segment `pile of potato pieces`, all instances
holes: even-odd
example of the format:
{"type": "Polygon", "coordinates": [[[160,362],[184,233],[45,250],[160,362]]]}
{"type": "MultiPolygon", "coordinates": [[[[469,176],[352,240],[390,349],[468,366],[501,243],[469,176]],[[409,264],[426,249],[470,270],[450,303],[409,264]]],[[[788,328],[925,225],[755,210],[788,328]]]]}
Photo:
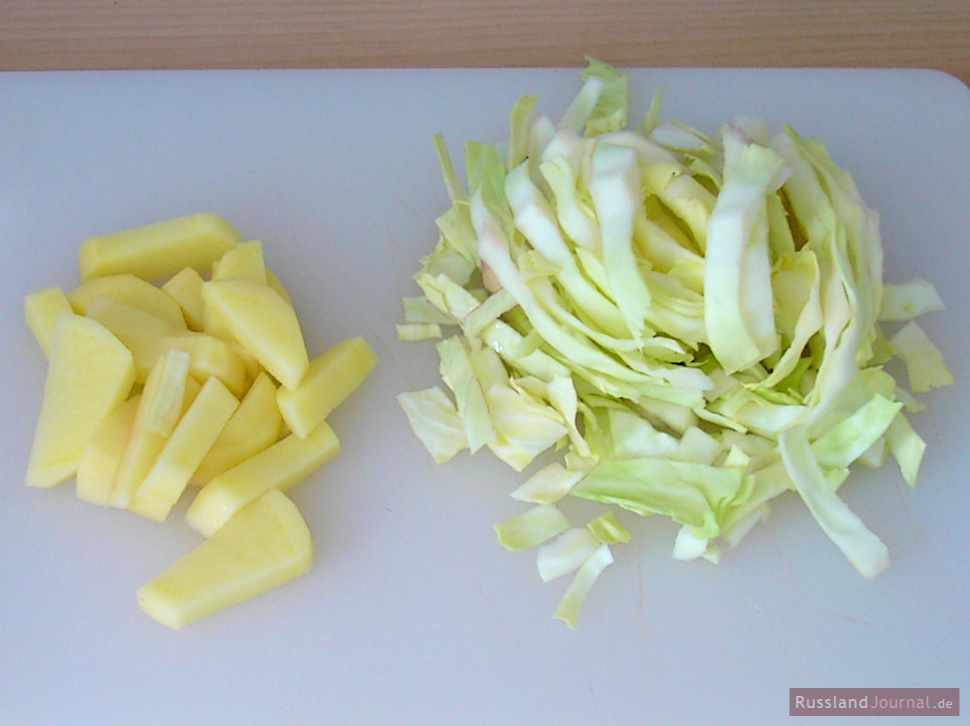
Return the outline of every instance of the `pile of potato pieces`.
{"type": "Polygon", "coordinates": [[[199,213],[86,239],[79,250],[80,284],[68,292],[52,286],[26,295],[25,318],[49,362],[26,478],[27,486],[49,488],[75,477],[77,496],[89,502],[127,509],[161,523],[187,491],[199,487],[184,517],[206,540],[138,591],[139,604],[152,617],[174,629],[305,574],[312,562],[312,541],[304,520],[285,492],[337,454],[341,444],[325,418],[365,381],[378,359],[363,337],[349,338],[311,359],[289,294],[265,264],[261,241],[245,241],[230,223],[215,213],[199,213]]]}

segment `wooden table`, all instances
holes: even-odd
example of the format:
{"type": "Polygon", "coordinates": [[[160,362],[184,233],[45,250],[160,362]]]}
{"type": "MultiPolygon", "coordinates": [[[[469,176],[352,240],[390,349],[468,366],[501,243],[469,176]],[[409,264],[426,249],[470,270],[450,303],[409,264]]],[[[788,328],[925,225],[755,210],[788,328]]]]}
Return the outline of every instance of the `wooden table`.
{"type": "Polygon", "coordinates": [[[53,69],[317,67],[579,66],[587,53],[621,66],[843,66],[926,67],[947,71],[970,84],[970,0],[609,0],[485,0],[181,0],[177,2],[106,0],[0,0],[0,70],[53,69]]]}

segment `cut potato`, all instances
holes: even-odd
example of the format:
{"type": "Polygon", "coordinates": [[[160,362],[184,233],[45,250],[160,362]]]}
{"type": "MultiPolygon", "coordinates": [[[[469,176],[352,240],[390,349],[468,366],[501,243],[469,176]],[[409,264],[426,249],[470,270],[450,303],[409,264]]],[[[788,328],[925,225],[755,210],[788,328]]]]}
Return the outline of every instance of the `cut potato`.
{"type": "Polygon", "coordinates": [[[201,332],[203,323],[203,304],[201,290],[204,280],[201,274],[192,267],[185,267],[161,286],[161,290],[172,297],[180,307],[185,321],[189,329],[201,332]]]}
{"type": "Polygon", "coordinates": [[[307,572],[313,561],[313,547],[309,529],[295,504],[281,491],[271,489],[244,508],[217,532],[138,590],[137,596],[140,607],[155,620],[173,629],[179,629],[187,624],[275,588],[307,572]]]}
{"type": "MultiPolygon", "coordinates": [[[[152,411],[156,406],[160,394],[173,393],[162,389],[162,383],[167,362],[185,354],[179,351],[170,351],[166,356],[160,357],[146,380],[124,452],[118,467],[109,502],[112,507],[127,508],[135,491],[142,482],[163,448],[167,437],[149,428],[148,421],[152,411]]],[[[186,382],[182,406],[183,412],[199,389],[199,385],[189,378],[186,382]]]]}
{"type": "Polygon", "coordinates": [[[52,487],[74,476],[84,449],[103,420],[128,397],[135,379],[134,363],[130,352],[101,324],[72,313],[62,313],[56,323],[42,400],[26,474],[26,485],[37,487],[52,487]]]}
{"type": "Polygon", "coordinates": [[[166,280],[186,266],[191,267],[204,274],[208,274],[214,261],[218,259],[227,251],[242,241],[241,235],[226,219],[214,213],[197,213],[86,239],[82,242],[79,255],[81,280],[116,274],[129,273],[146,280],[166,280]]]}
{"type": "Polygon", "coordinates": [[[172,348],[184,351],[190,355],[189,365],[191,374],[199,383],[211,376],[218,376],[237,396],[243,393],[249,373],[249,368],[237,351],[236,343],[231,344],[204,333],[172,328],[165,320],[139,309],[112,299],[99,297],[90,306],[87,315],[105,325],[132,353],[136,370],[136,381],[143,383],[159,358],[172,348]]]}
{"type": "Polygon", "coordinates": [[[103,420],[82,452],[76,474],[76,494],[78,498],[91,503],[104,506],[108,506],[114,480],[127,443],[140,399],[140,393],[119,405],[103,420]]]}
{"type": "Polygon", "coordinates": [[[258,240],[252,240],[243,243],[226,252],[220,259],[213,264],[211,279],[243,279],[262,284],[267,284],[267,279],[262,242],[258,240]]]}
{"type": "Polygon", "coordinates": [[[248,371],[246,364],[236,352],[234,346],[224,341],[204,333],[188,332],[166,338],[160,345],[184,351],[190,354],[189,374],[198,381],[203,382],[210,377],[217,377],[237,398],[245,393],[248,371]]]}
{"type": "Polygon", "coordinates": [[[174,329],[186,329],[185,319],[178,302],[165,292],[150,283],[131,274],[119,274],[87,280],[65,294],[76,313],[89,316],[90,308],[98,298],[108,298],[151,314],[165,320],[174,329]]]}
{"type": "Polygon", "coordinates": [[[170,435],[181,415],[189,371],[189,354],[183,351],[172,349],[162,358],[162,369],[157,390],[150,403],[145,422],[148,429],[166,437],[170,435]]]}
{"type": "Polygon", "coordinates": [[[279,294],[286,302],[292,306],[293,302],[288,290],[285,287],[282,282],[271,269],[267,268],[266,271],[267,284],[279,294]]]}
{"type": "Polygon", "coordinates": [[[179,329],[172,326],[164,319],[142,309],[108,297],[99,296],[90,303],[85,316],[101,323],[117,337],[132,354],[136,371],[136,382],[144,383],[149,372],[168,347],[164,342],[167,336],[177,333],[179,329]]]}
{"type": "Polygon", "coordinates": [[[266,371],[256,358],[243,346],[237,341],[230,339],[223,339],[231,352],[239,359],[246,371],[246,378],[251,384],[262,373],[266,371]]]}
{"type": "Polygon", "coordinates": [[[266,373],[260,373],[249,389],[239,406],[195,472],[192,483],[200,486],[277,442],[280,437],[282,418],[277,405],[276,386],[266,373]]]}
{"type": "Polygon", "coordinates": [[[248,350],[270,374],[285,387],[294,388],[300,383],[309,365],[309,359],[301,328],[294,309],[280,295],[267,285],[239,279],[208,280],[203,286],[203,297],[206,307],[219,317],[234,338],[248,350]]]}
{"type": "Polygon", "coordinates": [[[128,509],[156,521],[164,521],[182,494],[194,472],[240,403],[218,379],[213,377],[208,379],[180,419],[144,479],[133,494],[128,509]]]}
{"type": "Polygon", "coordinates": [[[205,536],[210,536],[232,518],[234,514],[267,491],[274,488],[285,491],[302,480],[339,452],[340,443],[331,427],[324,421],[308,436],[302,439],[292,434],[214,478],[199,491],[186,513],[186,520],[192,527],[205,536]]]}
{"type": "Polygon", "coordinates": [[[265,263],[262,241],[243,241],[229,223],[215,214],[197,214],[85,240],[78,256],[83,281],[67,293],[59,287],[42,288],[24,297],[24,317],[48,362],[48,373],[25,481],[30,486],[51,487],[75,475],[77,498],[99,505],[122,508],[159,522],[167,520],[191,484],[198,487],[185,519],[208,539],[138,591],[138,600],[145,613],[174,629],[272,588],[307,571],[313,556],[307,523],[284,493],[338,453],[341,444],[325,418],[371,373],[377,358],[362,337],[345,340],[311,361],[289,293],[265,263]]]}
{"type": "Polygon", "coordinates": [[[281,388],[277,395],[279,409],[289,429],[298,436],[305,437],[339,405],[355,391],[375,367],[377,358],[373,350],[362,337],[355,337],[340,342],[311,361],[306,375],[296,389],[281,388]]]}
{"type": "Polygon", "coordinates": [[[62,288],[55,286],[51,286],[28,294],[24,301],[24,312],[26,321],[45,356],[49,358],[51,345],[58,316],[62,313],[69,313],[74,311],[62,288]]]}
{"type": "Polygon", "coordinates": [[[227,325],[223,322],[222,318],[216,309],[206,303],[203,293],[202,330],[206,333],[223,340],[238,342],[230,331],[227,325]]]}
{"type": "Polygon", "coordinates": [[[150,335],[163,336],[186,331],[185,325],[174,325],[168,320],[147,310],[107,296],[96,296],[82,314],[101,323],[124,342],[125,336],[136,335],[150,335]]]}

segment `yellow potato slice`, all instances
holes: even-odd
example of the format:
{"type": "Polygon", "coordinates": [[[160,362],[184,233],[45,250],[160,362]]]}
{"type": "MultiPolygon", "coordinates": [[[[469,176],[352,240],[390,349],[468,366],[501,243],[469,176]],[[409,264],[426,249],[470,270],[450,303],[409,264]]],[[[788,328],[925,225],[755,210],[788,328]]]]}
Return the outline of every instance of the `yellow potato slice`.
{"type": "Polygon", "coordinates": [[[97,296],[90,303],[82,314],[101,323],[124,342],[125,335],[148,335],[165,336],[179,332],[187,332],[184,326],[173,325],[170,321],[143,308],[106,296],[97,296]]]}
{"type": "Polygon", "coordinates": [[[112,233],[88,238],[81,243],[79,254],[79,266],[82,280],[120,273],[129,273],[146,280],[158,280],[167,279],[186,266],[192,267],[202,274],[208,274],[214,261],[220,258],[225,252],[241,242],[242,238],[238,231],[221,216],[211,213],[196,213],[112,233]]]}
{"type": "Polygon", "coordinates": [[[134,493],[128,507],[132,511],[159,522],[164,521],[184,491],[193,473],[217,438],[240,403],[227,388],[216,378],[209,378],[181,417],[149,471],[134,493]]]}
{"type": "Polygon", "coordinates": [[[234,345],[204,333],[172,328],[165,320],[122,302],[104,297],[94,299],[86,315],[105,325],[132,353],[136,370],[136,381],[143,383],[159,358],[173,348],[190,354],[189,369],[191,376],[201,383],[211,376],[216,376],[237,396],[243,395],[249,374],[248,364],[235,350],[234,345]]]}
{"type": "Polygon", "coordinates": [[[266,272],[267,284],[279,294],[288,304],[293,305],[292,299],[288,291],[274,272],[270,269],[266,267],[266,272]]]}
{"type": "Polygon", "coordinates": [[[88,309],[86,316],[101,323],[113,333],[132,354],[136,371],[136,382],[144,383],[148,375],[159,359],[171,347],[167,342],[168,336],[177,332],[166,320],[144,310],[110,298],[100,296],[93,301],[88,309]]]}
{"type": "Polygon", "coordinates": [[[88,316],[90,307],[98,297],[109,298],[152,314],[167,321],[173,329],[186,329],[186,324],[184,316],[178,303],[169,295],[149,282],[130,274],[120,274],[90,279],[66,293],[75,312],[88,316]]]}
{"type": "Polygon", "coordinates": [[[312,565],[313,547],[310,532],[297,506],[284,494],[274,488],[246,506],[217,532],[138,590],[137,596],[140,607],[155,620],[173,629],[179,629],[187,624],[275,588],[307,572],[312,565]]]}
{"type": "Polygon", "coordinates": [[[324,421],[308,436],[302,439],[292,434],[214,478],[199,491],[186,513],[186,521],[204,536],[210,536],[232,518],[235,513],[269,490],[275,488],[285,491],[302,480],[339,452],[340,443],[330,426],[324,421]]]}
{"type": "Polygon", "coordinates": [[[244,394],[247,387],[248,368],[242,357],[236,353],[233,345],[204,333],[189,332],[167,337],[164,341],[164,346],[184,351],[190,354],[189,372],[191,376],[201,383],[210,377],[217,377],[237,398],[244,394]]]}
{"type": "Polygon", "coordinates": [[[153,367],[170,347],[167,336],[151,333],[147,333],[143,335],[127,333],[117,335],[132,353],[136,367],[136,379],[138,383],[144,384],[153,367]]]}
{"type": "Polygon", "coordinates": [[[279,409],[288,428],[299,437],[305,437],[339,405],[349,397],[367,377],[377,363],[377,358],[373,350],[363,338],[359,336],[342,341],[311,361],[307,373],[301,383],[294,389],[281,388],[277,395],[279,409]]]}
{"type": "MultiPolygon", "coordinates": [[[[186,355],[179,351],[170,351],[166,356],[160,357],[146,380],[124,452],[121,459],[112,488],[109,505],[120,508],[127,508],[130,503],[132,496],[143,480],[163,448],[167,437],[148,427],[148,420],[159,396],[167,360],[186,355]]],[[[182,410],[184,411],[198,392],[200,387],[193,379],[186,379],[182,410]]]]}
{"type": "Polygon", "coordinates": [[[156,392],[151,401],[144,423],[150,430],[167,437],[172,433],[181,415],[189,371],[190,356],[186,352],[173,349],[164,356],[161,375],[156,392]]]}
{"type": "Polygon", "coordinates": [[[191,483],[201,485],[267,448],[279,440],[281,430],[282,418],[277,405],[276,386],[266,373],[259,373],[235,412],[195,472],[191,483]]]}
{"type": "Polygon", "coordinates": [[[37,487],[52,487],[68,479],[75,474],[84,449],[103,420],[128,397],[135,378],[134,363],[130,352],[103,325],[72,313],[62,313],[56,323],[42,400],[26,474],[26,485],[37,487]]]}
{"type": "Polygon", "coordinates": [[[294,388],[300,383],[310,363],[302,331],[293,307],[269,286],[246,280],[234,279],[208,280],[203,286],[203,297],[206,307],[219,317],[234,339],[249,351],[269,373],[285,387],[294,388]]]}
{"type": "Polygon", "coordinates": [[[161,290],[172,297],[180,307],[187,326],[190,330],[201,331],[203,323],[203,305],[201,289],[204,280],[201,274],[192,267],[184,267],[161,286],[161,290]]]}
{"type": "Polygon", "coordinates": [[[104,506],[108,505],[115,476],[125,449],[140,398],[139,393],[119,405],[102,422],[82,452],[76,474],[76,496],[81,500],[104,506]]]}
{"type": "Polygon", "coordinates": [[[211,279],[243,279],[267,285],[267,279],[262,242],[258,240],[249,240],[229,250],[217,261],[213,265],[211,279]]]}
{"type": "Polygon", "coordinates": [[[246,371],[246,378],[251,384],[261,373],[265,373],[265,371],[257,359],[245,348],[237,341],[229,339],[221,339],[225,341],[229,350],[241,361],[246,371]]]}
{"type": "Polygon", "coordinates": [[[62,313],[74,312],[62,288],[56,286],[52,286],[29,293],[24,299],[24,312],[26,321],[45,356],[49,357],[51,344],[58,316],[62,313]]]}
{"type": "Polygon", "coordinates": [[[204,303],[203,306],[203,316],[202,331],[219,339],[229,342],[237,342],[234,337],[217,312],[210,306],[204,303]]]}

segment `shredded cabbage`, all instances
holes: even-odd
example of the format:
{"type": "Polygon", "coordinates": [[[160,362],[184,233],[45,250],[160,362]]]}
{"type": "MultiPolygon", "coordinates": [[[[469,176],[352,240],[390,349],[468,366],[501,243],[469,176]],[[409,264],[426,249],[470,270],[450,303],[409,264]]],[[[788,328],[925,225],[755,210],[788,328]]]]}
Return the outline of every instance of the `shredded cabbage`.
{"type": "Polygon", "coordinates": [[[944,308],[936,289],[923,279],[884,284],[879,215],[866,205],[851,175],[833,161],[823,143],[786,127],[774,135],[763,121],[739,116],[708,135],[681,122],[661,120],[658,93],[639,127],[628,130],[629,78],[607,64],[590,58],[581,89],[557,121],[536,113],[537,97],[524,95],[510,112],[507,144],[466,142],[462,180],[440,134],[433,139],[451,205],[437,220],[438,240],[413,277],[422,295],[404,299],[400,340],[436,340],[443,385],[398,396],[414,433],[438,463],[465,451],[487,448],[525,478],[510,494],[529,508],[494,526],[500,543],[510,550],[536,548],[539,574],[544,583],[572,575],[555,615],[573,628],[591,587],[613,559],[612,546],[632,540],[616,512],[664,516],[682,525],[671,547],[674,558],[717,561],[767,515],[772,499],[792,492],[859,573],[871,578],[888,566],[888,550],[837,493],[855,466],[879,467],[892,455],[906,484],[913,486],[927,445],[906,417],[924,406],[912,394],[953,383],[942,354],[914,318],[944,308]],[[570,522],[568,500],[606,509],[581,527],[570,522]],[[908,373],[909,391],[894,378],[886,365],[896,357],[908,373]]]}

